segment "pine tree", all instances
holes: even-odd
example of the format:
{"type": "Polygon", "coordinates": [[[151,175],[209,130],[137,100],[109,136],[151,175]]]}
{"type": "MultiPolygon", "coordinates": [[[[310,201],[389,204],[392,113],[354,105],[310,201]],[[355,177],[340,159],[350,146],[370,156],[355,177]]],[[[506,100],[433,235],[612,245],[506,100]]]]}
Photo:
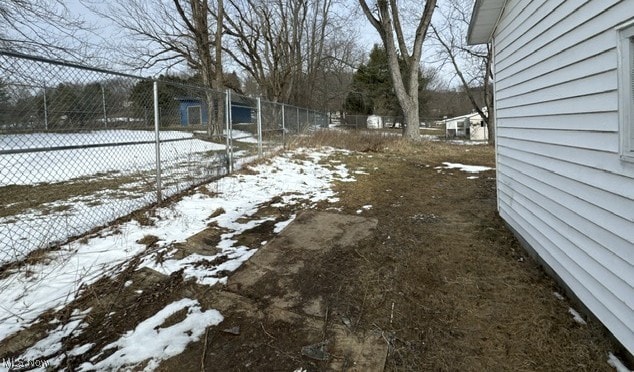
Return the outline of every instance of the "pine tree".
{"type": "MultiPolygon", "coordinates": [[[[372,114],[384,116],[391,116],[402,117],[403,113],[395,93],[389,70],[388,56],[384,48],[376,44],[370,53],[367,65],[361,64],[353,76],[353,80],[351,86],[351,90],[347,96],[344,108],[349,114],[362,114],[367,115],[372,114]]],[[[419,105],[421,113],[425,106],[423,101],[425,96],[423,93],[426,88],[429,79],[421,73],[419,76],[419,98],[421,101],[419,105]]],[[[401,70],[405,70],[405,63],[400,59],[401,70]]]]}

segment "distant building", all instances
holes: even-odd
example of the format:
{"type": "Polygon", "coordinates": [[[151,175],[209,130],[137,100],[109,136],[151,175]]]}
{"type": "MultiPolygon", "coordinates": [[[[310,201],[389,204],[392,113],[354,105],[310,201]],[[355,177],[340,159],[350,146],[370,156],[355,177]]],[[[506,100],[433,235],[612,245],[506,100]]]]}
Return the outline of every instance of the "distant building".
{"type": "Polygon", "coordinates": [[[367,117],[367,128],[370,129],[380,129],[384,127],[383,120],[384,119],[380,116],[376,115],[372,115],[367,117]]]}
{"type": "Polygon", "coordinates": [[[448,119],[445,120],[446,126],[446,137],[467,137],[471,140],[488,140],[488,128],[482,117],[477,112],[448,119]]]}
{"type": "MultiPolygon", "coordinates": [[[[208,120],[208,109],[207,104],[202,98],[188,97],[177,97],[176,100],[179,101],[180,124],[183,126],[200,126],[206,124],[208,120]]],[[[256,108],[255,102],[251,99],[245,98],[238,96],[232,96],[231,116],[233,124],[244,123],[250,123],[254,121],[252,113],[256,108]]],[[[225,105],[224,100],[219,103],[225,105]]],[[[217,102],[214,102],[214,107],[216,107],[217,102]]]]}

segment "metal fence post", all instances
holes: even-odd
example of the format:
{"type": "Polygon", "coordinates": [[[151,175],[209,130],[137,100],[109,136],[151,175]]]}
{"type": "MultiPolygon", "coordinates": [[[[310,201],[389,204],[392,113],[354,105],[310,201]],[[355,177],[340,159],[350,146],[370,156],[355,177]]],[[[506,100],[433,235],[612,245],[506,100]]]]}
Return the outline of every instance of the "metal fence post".
{"type": "Polygon", "coordinates": [[[105,90],[103,84],[100,84],[101,91],[102,95],[102,105],[103,111],[104,127],[107,128],[107,114],[106,109],[105,90]]]}
{"type": "Polygon", "coordinates": [[[257,99],[257,123],[258,145],[258,156],[262,156],[263,153],[262,148],[262,132],[261,103],[261,99],[259,96],[257,99]]]}
{"type": "Polygon", "coordinates": [[[285,148],[285,104],[282,103],[282,140],[283,148],[285,148]]]}
{"type": "Polygon", "coordinates": [[[158,89],[158,82],[154,80],[153,85],[154,114],[155,130],[155,141],[156,163],[156,187],[157,203],[160,203],[162,199],[161,172],[160,144],[159,119],[159,112],[158,89]]]}
{"type": "Polygon", "coordinates": [[[232,144],[231,139],[232,135],[231,131],[230,124],[232,120],[231,111],[231,91],[227,88],[225,95],[225,103],[226,111],[225,115],[226,117],[226,142],[227,162],[228,160],[227,169],[227,173],[232,173],[233,169],[233,163],[232,144]]]}
{"type": "MultiPolygon", "coordinates": [[[[233,163],[234,159],[233,144],[233,122],[232,113],[230,116],[231,119],[228,124],[229,126],[229,137],[230,149],[231,163],[231,169],[233,172],[234,168],[233,163]]],[[[230,100],[230,107],[234,106],[233,105],[230,100]]]]}

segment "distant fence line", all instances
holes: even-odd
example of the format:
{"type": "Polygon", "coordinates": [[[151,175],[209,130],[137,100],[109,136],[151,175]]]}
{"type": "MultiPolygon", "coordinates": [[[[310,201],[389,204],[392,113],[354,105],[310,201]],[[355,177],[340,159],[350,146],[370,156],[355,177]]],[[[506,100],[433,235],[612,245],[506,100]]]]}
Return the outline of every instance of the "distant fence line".
{"type": "Polygon", "coordinates": [[[287,135],[301,133],[311,128],[328,126],[328,114],[313,110],[271,102],[226,91],[219,91],[175,81],[158,80],[0,50],[0,266],[26,258],[32,251],[60,244],[189,188],[229,173],[243,162],[284,146],[287,135]],[[217,122],[218,110],[224,110],[221,121],[217,122]]]}

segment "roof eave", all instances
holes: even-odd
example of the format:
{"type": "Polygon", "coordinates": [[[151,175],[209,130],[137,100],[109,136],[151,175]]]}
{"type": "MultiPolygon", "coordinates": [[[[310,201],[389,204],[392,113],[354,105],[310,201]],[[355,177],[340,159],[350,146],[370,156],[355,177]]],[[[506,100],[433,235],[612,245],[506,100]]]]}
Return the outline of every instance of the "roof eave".
{"type": "Polygon", "coordinates": [[[467,41],[468,45],[483,44],[490,42],[501,15],[507,2],[506,0],[476,0],[474,5],[470,23],[468,28],[467,41]]]}

